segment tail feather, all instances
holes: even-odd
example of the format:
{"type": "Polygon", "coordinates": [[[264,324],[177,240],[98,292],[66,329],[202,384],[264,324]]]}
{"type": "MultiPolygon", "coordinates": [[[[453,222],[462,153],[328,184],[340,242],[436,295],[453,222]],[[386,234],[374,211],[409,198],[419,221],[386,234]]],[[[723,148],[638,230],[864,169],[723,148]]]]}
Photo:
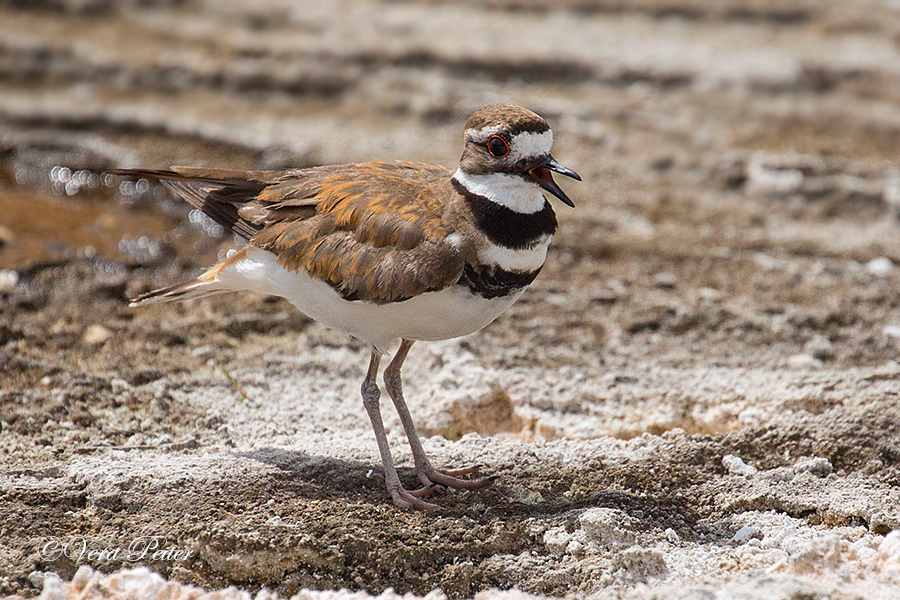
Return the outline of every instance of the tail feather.
{"type": "Polygon", "coordinates": [[[217,280],[196,280],[195,281],[174,285],[149,292],[138,296],[130,301],[129,307],[142,306],[152,304],[201,298],[229,291],[217,285],[217,280]]]}
{"type": "Polygon", "coordinates": [[[195,299],[236,290],[241,288],[236,288],[228,285],[227,281],[223,281],[220,277],[225,269],[247,257],[247,250],[244,249],[211,268],[194,280],[189,282],[169,286],[143,294],[131,300],[129,306],[133,307],[157,303],[195,299]]]}
{"type": "Polygon", "coordinates": [[[278,173],[271,171],[235,171],[178,167],[170,169],[115,169],[106,171],[111,174],[133,177],[142,177],[158,179],[168,188],[187,202],[207,215],[220,225],[247,240],[251,240],[261,227],[241,217],[238,211],[241,207],[255,200],[257,196],[278,173]]]}

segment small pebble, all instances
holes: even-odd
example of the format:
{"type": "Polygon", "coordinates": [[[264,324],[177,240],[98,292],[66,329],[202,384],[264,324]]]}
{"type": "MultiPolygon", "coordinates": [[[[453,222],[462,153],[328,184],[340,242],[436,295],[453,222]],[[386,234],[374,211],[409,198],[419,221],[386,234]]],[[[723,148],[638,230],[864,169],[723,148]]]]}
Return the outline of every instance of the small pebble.
{"type": "Polygon", "coordinates": [[[656,287],[664,289],[672,289],[676,287],[677,283],[677,277],[673,273],[667,272],[661,273],[654,275],[653,282],[656,287]]]}
{"type": "Polygon", "coordinates": [[[12,230],[5,226],[0,225],[0,247],[1,247],[15,240],[15,235],[12,230]]]}
{"type": "Polygon", "coordinates": [[[823,362],[812,355],[806,354],[799,354],[789,357],[788,362],[789,366],[796,368],[820,368],[823,366],[823,362]]]}
{"type": "Polygon", "coordinates": [[[113,391],[117,393],[123,392],[132,389],[132,385],[123,379],[115,377],[110,380],[110,384],[113,391]]]}
{"type": "Polygon", "coordinates": [[[203,359],[208,359],[214,356],[215,348],[210,345],[204,345],[191,349],[191,354],[196,357],[203,359]]]}
{"type": "Polygon", "coordinates": [[[611,289],[604,289],[592,294],[591,301],[596,304],[606,305],[615,303],[619,298],[619,294],[615,291],[611,289]]]}
{"type": "Polygon", "coordinates": [[[704,300],[716,302],[717,301],[721,301],[724,297],[722,292],[713,288],[705,287],[701,287],[697,292],[699,298],[704,300]]]}
{"type": "Polygon", "coordinates": [[[546,296],[544,300],[548,303],[555,306],[563,306],[569,303],[569,299],[568,295],[560,293],[551,293],[546,296]]]}
{"type": "Polygon", "coordinates": [[[866,270],[871,274],[878,277],[883,277],[888,275],[893,271],[894,267],[893,262],[888,257],[880,257],[873,259],[866,264],[866,270]]]}
{"type": "Polygon", "coordinates": [[[740,458],[731,454],[729,454],[723,457],[722,462],[729,473],[733,475],[751,475],[757,473],[757,468],[747,464],[740,458]]]}
{"type": "Polygon", "coordinates": [[[814,358],[823,361],[832,358],[834,354],[833,344],[825,337],[821,335],[817,335],[805,345],[805,351],[814,358]]]}
{"type": "Polygon", "coordinates": [[[28,579],[32,585],[36,588],[42,588],[45,578],[45,573],[41,571],[33,571],[28,575],[28,579]]]}
{"type": "Polygon", "coordinates": [[[583,554],[584,550],[584,545],[580,542],[576,540],[571,540],[566,547],[566,553],[570,555],[577,556],[583,554]]]}
{"type": "Polygon", "coordinates": [[[83,338],[84,343],[91,345],[98,345],[103,343],[109,339],[112,335],[111,331],[102,325],[95,324],[89,326],[85,331],[83,338]]]}
{"type": "Polygon", "coordinates": [[[0,293],[8,294],[14,290],[19,281],[19,277],[17,271],[13,270],[0,270],[0,293]]]}
{"type": "Polygon", "coordinates": [[[759,533],[760,529],[755,526],[744,526],[737,531],[734,535],[731,540],[738,543],[744,543],[748,541],[752,538],[759,533]]]}
{"type": "Polygon", "coordinates": [[[878,553],[885,557],[885,558],[896,562],[900,562],[900,529],[895,529],[887,534],[879,546],[878,553]]]}
{"type": "Polygon", "coordinates": [[[833,473],[833,465],[828,459],[821,457],[817,457],[801,461],[795,464],[794,471],[799,474],[805,472],[815,476],[824,478],[833,473]]]}

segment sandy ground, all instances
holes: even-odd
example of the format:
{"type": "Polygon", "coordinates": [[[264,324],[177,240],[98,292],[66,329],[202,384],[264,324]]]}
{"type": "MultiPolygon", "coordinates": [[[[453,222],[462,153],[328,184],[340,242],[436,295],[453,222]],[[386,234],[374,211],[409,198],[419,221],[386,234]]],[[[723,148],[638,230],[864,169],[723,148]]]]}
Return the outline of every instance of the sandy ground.
{"type": "MultiPolygon", "coordinates": [[[[900,131],[900,12],[893,2],[644,0],[640,1],[296,2],[44,0],[0,3],[0,586],[0,594],[47,598],[195,598],[233,585],[213,598],[365,598],[369,594],[517,600],[528,595],[590,598],[890,599],[900,597],[900,175],[896,154],[900,131]],[[399,158],[454,164],[461,150],[462,125],[472,111],[494,100],[523,104],[547,117],[556,133],[555,156],[585,178],[565,186],[578,208],[557,207],[561,227],[542,273],[518,304],[486,330],[469,338],[415,346],[407,364],[405,390],[428,451],[440,467],[478,465],[499,480],[484,492],[440,494],[438,513],[412,514],[395,509],[383,488],[383,472],[358,392],[368,350],[310,321],[281,300],[239,294],[180,305],[128,309],[127,296],[193,276],[232,245],[150,182],[126,183],[101,176],[105,167],[185,164],[248,168],[399,158]]],[[[393,409],[382,410],[403,480],[414,483],[411,458],[393,409]]]]}

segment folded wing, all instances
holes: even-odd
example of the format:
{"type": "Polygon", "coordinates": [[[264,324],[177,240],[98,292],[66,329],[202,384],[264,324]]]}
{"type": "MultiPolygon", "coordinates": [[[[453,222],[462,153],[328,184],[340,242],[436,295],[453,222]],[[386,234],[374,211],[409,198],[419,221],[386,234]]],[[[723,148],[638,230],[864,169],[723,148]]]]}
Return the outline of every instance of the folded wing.
{"type": "Polygon", "coordinates": [[[229,230],[258,247],[272,252],[284,268],[306,271],[329,284],[346,299],[379,303],[400,302],[422,293],[442,289],[459,281],[465,263],[458,249],[448,241],[449,230],[446,221],[447,202],[439,193],[451,175],[445,168],[417,163],[400,162],[329,166],[278,172],[213,170],[177,167],[167,170],[121,170],[117,174],[160,179],[179,196],[229,230]]]}

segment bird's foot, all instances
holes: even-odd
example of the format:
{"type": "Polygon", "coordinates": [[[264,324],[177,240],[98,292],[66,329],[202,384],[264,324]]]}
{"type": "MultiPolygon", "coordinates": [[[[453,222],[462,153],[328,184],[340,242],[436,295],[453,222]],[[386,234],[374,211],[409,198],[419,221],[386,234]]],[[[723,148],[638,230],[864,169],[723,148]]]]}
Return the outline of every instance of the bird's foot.
{"type": "Polygon", "coordinates": [[[429,487],[425,487],[411,491],[399,486],[389,488],[394,504],[403,509],[420,511],[440,509],[439,505],[427,502],[420,498],[428,495],[434,491],[429,487]]]}
{"type": "Polygon", "coordinates": [[[417,470],[419,478],[423,483],[423,487],[412,490],[408,490],[400,486],[388,487],[395,505],[408,510],[432,510],[441,508],[439,505],[422,500],[436,492],[445,491],[449,488],[472,491],[482,489],[490,485],[499,478],[495,476],[476,479],[461,479],[461,477],[477,474],[480,469],[480,465],[460,469],[441,472],[429,465],[417,470]]]}
{"type": "Polygon", "coordinates": [[[462,477],[478,474],[482,465],[476,465],[460,469],[444,471],[439,471],[427,463],[421,467],[417,469],[417,475],[424,485],[423,489],[430,489],[434,491],[443,488],[448,488],[472,491],[482,489],[489,486],[498,479],[496,476],[477,479],[462,479],[462,477]]]}

